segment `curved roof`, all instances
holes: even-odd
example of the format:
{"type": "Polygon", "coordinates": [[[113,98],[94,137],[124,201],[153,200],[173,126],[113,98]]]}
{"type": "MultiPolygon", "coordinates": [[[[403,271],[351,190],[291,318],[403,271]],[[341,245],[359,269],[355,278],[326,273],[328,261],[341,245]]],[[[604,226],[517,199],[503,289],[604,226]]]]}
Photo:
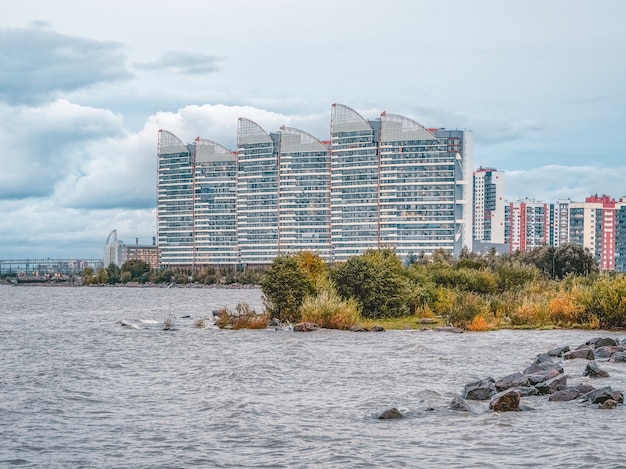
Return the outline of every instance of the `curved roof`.
{"type": "Polygon", "coordinates": [[[158,153],[161,154],[184,153],[188,153],[188,150],[181,140],[172,133],[166,130],[161,129],[159,132],[159,136],[158,153]]]}
{"type": "Polygon", "coordinates": [[[239,118],[237,134],[237,145],[242,145],[260,143],[271,143],[272,141],[268,133],[260,126],[253,121],[246,118],[239,118]]]}
{"type": "Polygon", "coordinates": [[[110,245],[111,243],[111,241],[114,245],[117,241],[117,231],[118,230],[114,229],[109,234],[105,243],[105,245],[110,245]]]}
{"type": "Polygon", "coordinates": [[[320,152],[329,151],[328,147],[317,138],[306,132],[298,129],[282,126],[280,130],[281,136],[281,152],[294,152],[303,151],[320,152]]]}
{"type": "Polygon", "coordinates": [[[195,157],[197,163],[227,161],[236,161],[236,155],[225,147],[220,144],[210,140],[202,139],[197,139],[194,143],[195,157]]]}
{"type": "Polygon", "coordinates": [[[332,105],[331,114],[331,133],[362,131],[372,131],[373,129],[366,119],[349,107],[344,105],[336,103],[332,105]]]}
{"type": "Polygon", "coordinates": [[[404,116],[383,112],[381,115],[381,131],[380,138],[381,142],[405,141],[416,140],[432,140],[437,138],[433,133],[417,122],[404,116]]]}

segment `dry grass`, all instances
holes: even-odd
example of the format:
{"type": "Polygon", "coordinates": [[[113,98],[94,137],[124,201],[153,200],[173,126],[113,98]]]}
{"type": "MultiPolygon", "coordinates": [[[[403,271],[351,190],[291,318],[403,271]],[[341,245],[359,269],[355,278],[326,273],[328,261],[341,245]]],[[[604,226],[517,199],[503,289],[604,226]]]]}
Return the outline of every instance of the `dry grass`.
{"type": "Polygon", "coordinates": [[[346,330],[360,321],[360,316],[357,304],[355,300],[342,300],[340,296],[332,289],[324,289],[315,296],[305,298],[301,308],[301,320],[304,322],[312,322],[317,324],[322,328],[346,330]]]}
{"type": "Polygon", "coordinates": [[[224,308],[224,309],[219,310],[215,324],[221,329],[232,329],[236,330],[241,329],[262,329],[267,328],[270,318],[268,314],[257,314],[255,310],[246,303],[239,303],[236,307],[234,312],[224,308]]]}

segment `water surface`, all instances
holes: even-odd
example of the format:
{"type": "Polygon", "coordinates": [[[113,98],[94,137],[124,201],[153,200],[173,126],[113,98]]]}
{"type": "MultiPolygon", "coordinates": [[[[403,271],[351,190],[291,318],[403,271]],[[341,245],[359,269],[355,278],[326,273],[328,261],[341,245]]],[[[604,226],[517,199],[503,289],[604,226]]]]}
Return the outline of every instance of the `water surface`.
{"type": "MultiPolygon", "coordinates": [[[[0,286],[0,467],[97,467],[144,468],[209,467],[424,467],[626,467],[624,407],[604,411],[575,402],[549,403],[546,396],[522,398],[531,411],[499,414],[488,411],[488,403],[471,401],[474,413],[448,411],[449,402],[470,381],[491,376],[496,379],[527,367],[537,354],[562,345],[576,346],[596,336],[626,338],[625,333],[601,331],[505,331],[457,334],[413,331],[390,331],[379,333],[260,331],[232,331],[194,327],[195,320],[210,316],[213,310],[246,302],[260,311],[262,303],[260,290],[205,289],[20,287],[0,286]],[[395,406],[407,417],[400,420],[377,420],[378,414],[395,406]],[[162,331],[163,320],[170,314],[177,318],[175,331],[162,331]],[[137,329],[119,326],[120,319],[137,325],[137,329]]],[[[607,380],[582,378],[583,359],[563,363],[573,385],[582,382],[626,391],[626,364],[598,363],[612,375],[607,380]]]]}

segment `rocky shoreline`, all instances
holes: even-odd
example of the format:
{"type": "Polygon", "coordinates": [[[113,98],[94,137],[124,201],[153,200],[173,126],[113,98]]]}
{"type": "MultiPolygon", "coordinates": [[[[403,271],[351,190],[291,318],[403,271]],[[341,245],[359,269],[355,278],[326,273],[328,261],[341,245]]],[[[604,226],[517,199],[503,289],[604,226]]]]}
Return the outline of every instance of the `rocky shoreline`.
{"type": "Polygon", "coordinates": [[[611,409],[624,402],[623,391],[612,389],[609,384],[597,388],[588,383],[568,384],[568,382],[584,377],[592,379],[608,379],[610,374],[599,366],[598,361],[626,363],[626,338],[620,342],[611,338],[594,338],[571,350],[569,346],[564,346],[539,354],[527,368],[496,380],[490,377],[466,384],[461,395],[454,398],[450,405],[451,410],[472,411],[468,400],[484,401],[489,400],[489,409],[500,412],[526,410],[520,403],[523,397],[546,395],[549,401],[576,401],[606,409],[611,409]],[[572,376],[564,373],[563,362],[570,360],[588,360],[586,366],[580,377],[572,376]]]}
{"type": "MultiPolygon", "coordinates": [[[[478,412],[469,402],[489,402],[489,410],[494,412],[529,411],[534,409],[522,403],[523,398],[531,396],[547,396],[549,402],[564,402],[573,401],[586,406],[593,406],[599,409],[613,409],[624,403],[623,391],[613,389],[605,380],[610,378],[609,374],[599,366],[598,362],[626,363],[626,339],[620,341],[610,338],[599,338],[589,340],[572,350],[567,345],[539,354],[533,362],[525,369],[497,379],[489,377],[466,384],[461,395],[456,395],[448,405],[448,410],[463,412],[478,412]],[[577,360],[587,360],[586,367],[579,377],[564,373],[563,363],[577,360]],[[588,383],[567,384],[571,381],[581,380],[586,377],[586,381],[598,379],[603,386],[596,387],[588,383]]],[[[399,419],[405,417],[396,407],[386,410],[378,415],[378,419],[399,419]]],[[[431,411],[435,409],[429,408],[425,411],[431,411]]]]}

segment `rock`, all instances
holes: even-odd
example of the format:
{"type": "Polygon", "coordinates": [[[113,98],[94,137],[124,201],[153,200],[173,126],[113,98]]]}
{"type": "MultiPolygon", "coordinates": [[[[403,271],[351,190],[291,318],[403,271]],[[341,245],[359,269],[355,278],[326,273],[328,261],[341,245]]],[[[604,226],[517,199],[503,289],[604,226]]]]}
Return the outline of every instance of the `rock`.
{"type": "Polygon", "coordinates": [[[397,408],[394,407],[385,411],[381,414],[379,415],[378,419],[400,419],[404,417],[397,408]]]}
{"type": "Polygon", "coordinates": [[[369,330],[359,325],[354,325],[349,328],[349,330],[352,332],[368,332],[369,330]]]}
{"type": "Polygon", "coordinates": [[[136,325],[124,320],[117,321],[119,322],[117,323],[124,327],[135,329],[139,329],[140,328],[136,325]]]}
{"type": "Polygon", "coordinates": [[[600,369],[596,362],[593,361],[588,363],[583,373],[583,376],[588,376],[592,378],[600,377],[601,378],[609,378],[609,373],[604,370],[600,369]]]}
{"type": "Polygon", "coordinates": [[[376,326],[378,325],[374,326],[371,329],[372,332],[383,332],[386,330],[381,326],[376,326]]]}
{"type": "Polygon", "coordinates": [[[308,332],[315,331],[320,329],[319,325],[309,322],[303,322],[295,325],[294,324],[293,331],[296,332],[308,332]]]}
{"type": "Polygon", "coordinates": [[[548,355],[552,357],[560,357],[565,353],[570,351],[570,347],[566,345],[566,346],[556,348],[551,350],[547,352],[547,356],[548,355]]]}
{"type": "Polygon", "coordinates": [[[609,361],[612,362],[619,363],[626,362],[626,352],[616,352],[610,357],[609,361]]]}
{"type": "Polygon", "coordinates": [[[602,388],[596,389],[584,395],[583,399],[593,404],[601,404],[610,399],[615,401],[618,403],[623,403],[623,393],[620,391],[613,391],[610,385],[602,388]]]}
{"type": "Polygon", "coordinates": [[[521,394],[518,390],[514,389],[508,389],[497,394],[493,396],[491,400],[489,405],[490,409],[499,412],[516,411],[520,411],[519,405],[521,396],[521,394]]]}
{"type": "Polygon", "coordinates": [[[614,354],[618,352],[622,352],[623,348],[619,346],[602,346],[594,349],[594,354],[595,358],[610,358],[614,354]]]}
{"type": "Polygon", "coordinates": [[[522,386],[524,387],[515,388],[520,392],[522,397],[533,396],[538,395],[540,394],[536,387],[532,386],[522,386]]]}
{"type": "Polygon", "coordinates": [[[575,388],[571,387],[567,387],[567,388],[556,391],[549,396],[549,401],[571,401],[576,399],[582,395],[580,391],[575,388]]]}
{"type": "Polygon", "coordinates": [[[537,374],[541,374],[544,372],[551,370],[555,370],[558,374],[564,372],[563,368],[561,364],[550,361],[544,361],[539,363],[534,363],[524,370],[523,373],[524,375],[537,374]]]}
{"type": "Polygon", "coordinates": [[[514,387],[519,387],[528,386],[529,382],[528,377],[524,376],[520,371],[502,378],[495,382],[495,386],[497,391],[502,391],[514,387]]]}
{"type": "Polygon", "coordinates": [[[560,375],[556,377],[542,383],[537,384],[536,387],[540,394],[551,394],[566,387],[567,380],[569,376],[567,375],[560,375]]]}
{"type": "Polygon", "coordinates": [[[549,396],[549,401],[570,401],[578,398],[594,390],[593,386],[583,384],[575,386],[569,387],[556,391],[549,396]]]}
{"type": "Polygon", "coordinates": [[[463,399],[474,400],[485,400],[489,399],[496,394],[495,381],[489,377],[489,378],[466,384],[464,388],[463,395],[463,399]]]}
{"type": "Polygon", "coordinates": [[[586,347],[578,349],[568,352],[563,355],[564,360],[574,359],[578,359],[578,358],[582,359],[593,360],[595,359],[594,353],[592,348],[586,346],[586,347]]]}
{"type": "Polygon", "coordinates": [[[541,383],[558,376],[560,373],[558,369],[554,368],[552,369],[544,370],[534,373],[526,375],[530,385],[535,385],[541,383]]]}
{"type": "Polygon", "coordinates": [[[458,333],[464,333],[463,329],[457,328],[458,327],[446,326],[442,326],[438,327],[435,327],[434,330],[443,332],[458,333]]]}
{"type": "Polygon", "coordinates": [[[454,397],[450,404],[449,408],[455,411],[472,412],[472,408],[470,406],[462,397],[458,396],[454,397]]]}
{"type": "Polygon", "coordinates": [[[550,355],[546,354],[538,354],[533,364],[540,364],[546,362],[553,363],[552,357],[550,355]]]}
{"type": "Polygon", "coordinates": [[[614,409],[618,404],[618,402],[612,399],[608,399],[602,403],[597,407],[600,409],[614,409]]]}
{"type": "Polygon", "coordinates": [[[269,324],[268,325],[269,328],[273,328],[276,330],[286,330],[290,328],[290,324],[289,321],[282,321],[278,318],[272,318],[269,324]]]}
{"type": "Polygon", "coordinates": [[[596,348],[600,347],[609,346],[617,346],[618,344],[614,339],[610,338],[595,338],[586,342],[586,345],[591,346],[596,348]]]}

